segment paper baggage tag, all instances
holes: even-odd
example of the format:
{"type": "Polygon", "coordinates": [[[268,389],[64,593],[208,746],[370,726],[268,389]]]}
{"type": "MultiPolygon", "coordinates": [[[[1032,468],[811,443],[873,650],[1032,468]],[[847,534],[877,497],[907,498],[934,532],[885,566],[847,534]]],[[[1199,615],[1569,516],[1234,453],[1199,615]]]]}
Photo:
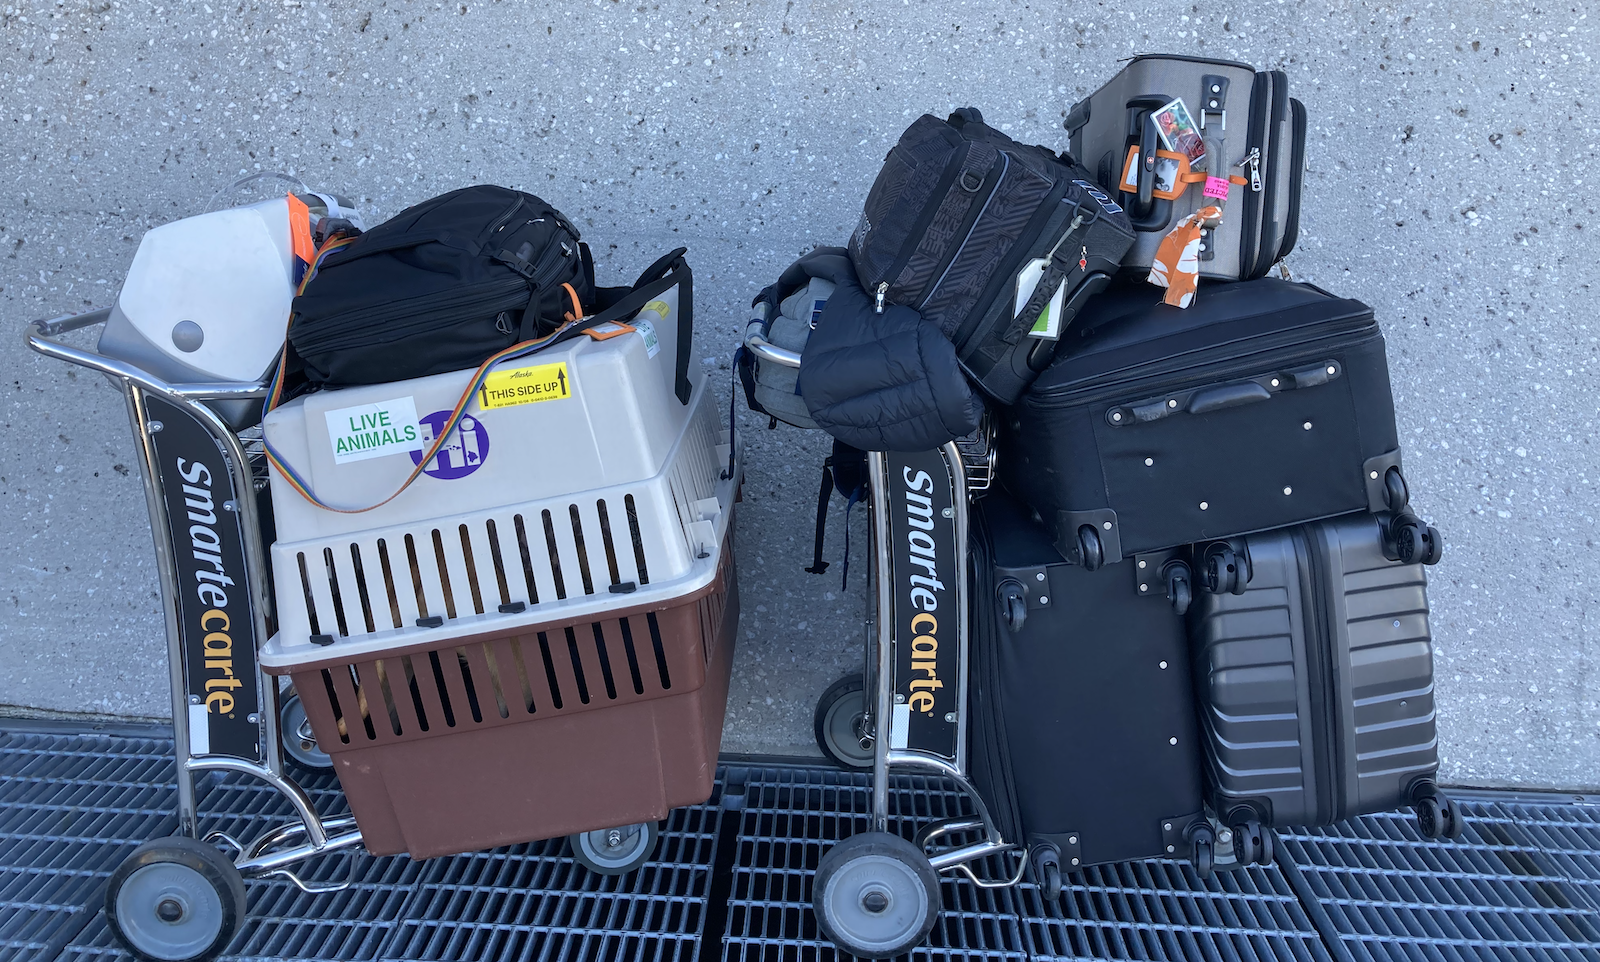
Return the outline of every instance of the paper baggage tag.
{"type": "MultiPolygon", "coordinates": [[[[1029,332],[1029,336],[1052,340],[1060,338],[1065,285],[1063,281],[1029,332]]],[[[1037,257],[1024,266],[1017,279],[1017,292],[1013,315],[1022,309],[1033,294],[1045,271],[1048,261],[1037,257]]]]}

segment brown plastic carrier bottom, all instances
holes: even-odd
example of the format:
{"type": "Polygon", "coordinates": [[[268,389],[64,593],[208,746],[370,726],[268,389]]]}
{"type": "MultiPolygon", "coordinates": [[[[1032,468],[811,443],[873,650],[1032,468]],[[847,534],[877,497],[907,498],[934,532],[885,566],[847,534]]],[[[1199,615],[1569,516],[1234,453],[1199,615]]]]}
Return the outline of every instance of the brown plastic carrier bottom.
{"type": "Polygon", "coordinates": [[[394,650],[375,660],[354,663],[334,659],[298,667],[290,673],[320,748],[329,754],[370,853],[428,858],[662,819],[672,808],[704,802],[712,793],[739,613],[730,524],[717,574],[708,586],[668,603],[620,608],[605,620],[558,621],[394,650]]]}

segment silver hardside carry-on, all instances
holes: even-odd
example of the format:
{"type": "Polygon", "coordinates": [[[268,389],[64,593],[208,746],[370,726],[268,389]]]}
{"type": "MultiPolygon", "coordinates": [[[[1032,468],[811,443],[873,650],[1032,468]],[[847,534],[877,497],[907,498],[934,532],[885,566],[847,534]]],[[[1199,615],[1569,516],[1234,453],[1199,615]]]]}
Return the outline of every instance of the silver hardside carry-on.
{"type": "Polygon", "coordinates": [[[1361,513],[1196,548],[1212,590],[1199,592],[1191,612],[1191,640],[1207,760],[1208,800],[1245,849],[1240,861],[1255,861],[1266,826],[1321,825],[1362,814],[1414,806],[1424,837],[1455,837],[1461,829],[1461,813],[1434,784],[1438,766],[1433,657],[1424,566],[1398,562],[1384,516],[1361,513]]]}
{"type": "Polygon", "coordinates": [[[1215,177],[1239,176],[1245,183],[1233,185],[1215,238],[1203,233],[1199,276],[1220,281],[1259,278],[1292,250],[1298,234],[1305,151],[1306,111],[1300,101],[1289,98],[1286,73],[1279,70],[1258,71],[1246,64],[1175,55],[1149,55],[1133,58],[1110,82],[1072,107],[1064,125],[1070,133],[1070,151],[1127,210],[1137,232],[1135,244],[1122,261],[1123,273],[1142,274],[1148,270],[1162,237],[1185,216],[1216,201],[1204,196],[1201,183],[1193,183],[1174,200],[1155,196],[1156,173],[1142,164],[1129,165],[1130,152],[1141,149],[1144,159],[1162,147],[1153,114],[1180,97],[1207,144],[1220,143],[1224,171],[1208,156],[1206,172],[1215,177]]]}

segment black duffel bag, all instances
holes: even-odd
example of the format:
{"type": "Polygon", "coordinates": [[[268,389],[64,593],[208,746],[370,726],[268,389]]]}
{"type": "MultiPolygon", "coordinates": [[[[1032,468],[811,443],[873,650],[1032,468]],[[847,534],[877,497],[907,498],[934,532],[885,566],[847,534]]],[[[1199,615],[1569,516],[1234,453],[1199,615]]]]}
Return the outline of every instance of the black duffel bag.
{"type": "Polygon", "coordinates": [[[336,386],[389,382],[475,367],[497,351],[551,333],[566,320],[587,314],[595,308],[594,266],[576,228],[559,212],[536,196],[502,187],[481,185],[456,190],[408,208],[325,258],[303,292],[294,299],[288,338],[306,379],[315,385],[336,386]]]}

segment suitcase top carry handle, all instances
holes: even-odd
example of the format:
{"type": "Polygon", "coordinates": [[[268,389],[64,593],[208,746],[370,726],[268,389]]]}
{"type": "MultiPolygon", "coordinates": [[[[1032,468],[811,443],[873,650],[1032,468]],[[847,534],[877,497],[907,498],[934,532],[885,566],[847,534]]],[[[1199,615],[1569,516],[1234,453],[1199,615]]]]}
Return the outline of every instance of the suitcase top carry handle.
{"type": "Polygon", "coordinates": [[[1128,213],[1134,230],[1144,232],[1158,232],[1166,229],[1172,218],[1173,206],[1172,201],[1154,197],[1155,163],[1157,152],[1161,147],[1153,112],[1171,101],[1166,95],[1147,95],[1129,99],[1126,103],[1129,139],[1139,146],[1139,162],[1136,169],[1136,182],[1135,203],[1128,205],[1128,213]]]}
{"type": "Polygon", "coordinates": [[[1105,416],[1107,423],[1114,427],[1123,427],[1160,420],[1178,414],[1204,415],[1234,407],[1270,400],[1272,396],[1283,391],[1309,388],[1326,384],[1343,375],[1343,368],[1340,362],[1331,359],[1311,365],[1198,388],[1110,407],[1105,416]]]}

